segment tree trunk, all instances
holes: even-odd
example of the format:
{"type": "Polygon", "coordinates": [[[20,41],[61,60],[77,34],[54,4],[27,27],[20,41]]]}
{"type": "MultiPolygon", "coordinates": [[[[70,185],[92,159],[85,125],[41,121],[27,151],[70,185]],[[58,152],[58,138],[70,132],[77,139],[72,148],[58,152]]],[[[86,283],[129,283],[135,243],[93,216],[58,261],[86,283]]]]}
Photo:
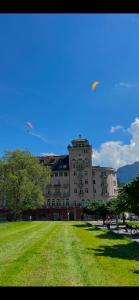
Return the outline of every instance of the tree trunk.
{"type": "Polygon", "coordinates": [[[103,218],[103,228],[104,226],[105,218],[103,216],[102,220],[103,218]]]}
{"type": "Polygon", "coordinates": [[[18,213],[14,212],[14,221],[18,220],[17,219],[17,214],[18,213]]]}
{"type": "Polygon", "coordinates": [[[123,225],[125,225],[125,214],[123,213],[122,217],[123,215],[123,225]]]}
{"type": "Polygon", "coordinates": [[[116,227],[119,228],[118,219],[118,215],[116,215],[116,227]]]}

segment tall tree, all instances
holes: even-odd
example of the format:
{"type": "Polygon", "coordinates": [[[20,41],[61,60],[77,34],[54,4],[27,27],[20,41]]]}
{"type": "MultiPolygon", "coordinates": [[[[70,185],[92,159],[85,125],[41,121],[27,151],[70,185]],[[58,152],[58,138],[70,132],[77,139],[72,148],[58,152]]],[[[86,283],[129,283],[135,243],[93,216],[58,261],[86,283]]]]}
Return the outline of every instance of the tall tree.
{"type": "Polygon", "coordinates": [[[128,209],[127,211],[134,213],[137,215],[139,215],[139,176],[137,177],[131,182],[130,183],[123,186],[123,191],[126,196],[127,207],[128,209]]]}
{"type": "Polygon", "coordinates": [[[110,214],[109,207],[109,202],[110,204],[109,200],[93,200],[91,203],[84,208],[84,212],[86,212],[92,214],[97,217],[100,218],[102,218],[103,222],[103,225],[105,221],[108,214],[110,214]]]}
{"type": "Polygon", "coordinates": [[[123,213],[128,212],[134,213],[137,215],[139,215],[139,176],[136,178],[131,182],[127,184],[126,184],[119,188],[118,194],[116,198],[111,200],[110,207],[112,213],[119,214],[123,214],[123,225],[125,222],[125,214],[123,213]]]}
{"type": "Polygon", "coordinates": [[[38,208],[44,206],[45,196],[45,189],[48,183],[49,183],[51,171],[50,171],[49,167],[43,166],[39,163],[39,159],[31,155],[29,151],[24,151],[17,150],[13,151],[5,151],[4,155],[0,161],[0,195],[1,199],[5,199],[6,203],[6,207],[11,211],[15,219],[17,218],[17,215],[21,215],[25,210],[38,208]]]}

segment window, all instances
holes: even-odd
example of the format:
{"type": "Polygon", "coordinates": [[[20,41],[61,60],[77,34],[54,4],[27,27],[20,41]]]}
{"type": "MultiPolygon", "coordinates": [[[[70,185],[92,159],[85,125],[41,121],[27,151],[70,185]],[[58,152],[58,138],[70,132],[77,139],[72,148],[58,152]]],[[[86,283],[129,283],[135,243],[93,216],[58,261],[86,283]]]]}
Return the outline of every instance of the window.
{"type": "Polygon", "coordinates": [[[77,189],[74,189],[74,193],[77,193],[77,189]]]}
{"type": "Polygon", "coordinates": [[[49,189],[48,191],[48,195],[51,195],[51,191],[49,189]]]}
{"type": "Polygon", "coordinates": [[[73,168],[75,168],[75,158],[74,160],[73,158],[72,163],[73,168]]]}
{"type": "Polygon", "coordinates": [[[64,176],[67,176],[67,172],[64,172],[64,176]]]}
{"type": "Polygon", "coordinates": [[[61,205],[61,201],[59,200],[57,200],[57,206],[60,206],[61,205]]]}
{"type": "Polygon", "coordinates": [[[60,171],[59,176],[63,176],[63,172],[61,172],[60,171]]]}
{"type": "Polygon", "coordinates": [[[76,176],[76,172],[74,172],[74,176],[76,176]]]}
{"type": "Polygon", "coordinates": [[[101,172],[101,176],[100,174],[101,177],[106,177],[107,175],[107,173],[105,172],[101,172]]]}
{"type": "Polygon", "coordinates": [[[88,180],[85,180],[85,184],[88,184],[88,180]]]}
{"type": "Polygon", "coordinates": [[[86,149],[85,148],[84,153],[88,153],[88,150],[86,149]]]}
{"type": "Polygon", "coordinates": [[[89,162],[88,159],[85,159],[86,163],[87,164],[85,164],[87,168],[89,166],[89,162]]]}
{"type": "Polygon", "coordinates": [[[88,172],[86,171],[84,173],[86,177],[88,174],[88,172]]]}
{"type": "Polygon", "coordinates": [[[83,190],[80,190],[80,194],[83,194],[83,190]]]}
{"type": "Polygon", "coordinates": [[[55,177],[59,176],[58,175],[58,172],[55,172],[55,177]]]}
{"type": "Polygon", "coordinates": [[[92,171],[92,175],[95,176],[95,173],[96,172],[92,171]]]}
{"type": "Polygon", "coordinates": [[[55,200],[52,200],[52,206],[55,206],[55,200]]]}
{"type": "Polygon", "coordinates": [[[70,201],[66,200],[66,206],[69,206],[69,202],[70,201]]]}
{"type": "Polygon", "coordinates": [[[86,187],[85,192],[88,193],[88,189],[86,187]]]}
{"type": "Polygon", "coordinates": [[[94,179],[93,182],[94,185],[96,183],[94,179]]]}
{"type": "Polygon", "coordinates": [[[47,203],[47,205],[50,206],[50,200],[48,198],[47,203]]]}
{"type": "Polygon", "coordinates": [[[116,181],[113,181],[113,185],[116,186],[116,181]]]}
{"type": "Polygon", "coordinates": [[[93,189],[93,192],[96,193],[96,189],[93,189]]]}

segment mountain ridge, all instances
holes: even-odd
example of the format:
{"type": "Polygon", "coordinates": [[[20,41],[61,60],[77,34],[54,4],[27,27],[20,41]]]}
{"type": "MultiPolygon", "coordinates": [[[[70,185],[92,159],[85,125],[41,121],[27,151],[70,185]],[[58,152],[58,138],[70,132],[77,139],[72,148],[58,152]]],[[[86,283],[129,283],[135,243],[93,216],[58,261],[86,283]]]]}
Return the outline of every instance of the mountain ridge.
{"type": "Polygon", "coordinates": [[[128,164],[124,166],[117,169],[117,178],[120,183],[127,183],[131,181],[137,176],[139,175],[139,161],[137,161],[132,164],[128,164]]]}

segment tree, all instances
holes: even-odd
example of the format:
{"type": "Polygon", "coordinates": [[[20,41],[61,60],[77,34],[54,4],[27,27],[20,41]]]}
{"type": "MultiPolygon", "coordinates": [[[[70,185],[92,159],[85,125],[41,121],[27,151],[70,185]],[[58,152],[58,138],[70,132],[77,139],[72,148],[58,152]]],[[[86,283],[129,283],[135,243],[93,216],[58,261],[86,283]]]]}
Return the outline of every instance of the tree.
{"type": "Polygon", "coordinates": [[[94,215],[98,217],[98,218],[102,218],[103,220],[103,225],[105,221],[108,214],[110,214],[109,205],[109,200],[93,200],[91,203],[84,208],[84,212],[86,212],[94,215]]]}
{"type": "Polygon", "coordinates": [[[136,214],[139,215],[139,176],[131,182],[120,187],[118,193],[117,197],[115,199],[111,200],[111,210],[114,214],[114,212],[117,214],[123,214],[123,224],[125,224],[125,212],[131,212],[136,214]]]}
{"type": "Polygon", "coordinates": [[[124,212],[127,211],[126,197],[121,189],[119,192],[119,195],[116,197],[111,199],[110,201],[109,210],[111,214],[116,216],[116,220],[117,226],[118,228],[118,215],[123,214],[123,224],[125,223],[125,219],[124,212]]]}
{"type": "Polygon", "coordinates": [[[133,181],[123,186],[123,192],[126,197],[127,209],[127,211],[131,212],[137,215],[139,215],[139,176],[137,176],[133,181]]]}
{"type": "Polygon", "coordinates": [[[17,150],[13,151],[5,151],[4,155],[0,161],[0,198],[6,200],[6,206],[11,212],[14,216],[15,221],[18,215],[19,217],[25,210],[32,209],[30,210],[40,207],[44,205],[45,198],[44,196],[46,187],[49,182],[50,178],[50,174],[51,172],[49,167],[43,166],[39,163],[39,159],[31,155],[29,151],[24,151],[17,150]]]}

